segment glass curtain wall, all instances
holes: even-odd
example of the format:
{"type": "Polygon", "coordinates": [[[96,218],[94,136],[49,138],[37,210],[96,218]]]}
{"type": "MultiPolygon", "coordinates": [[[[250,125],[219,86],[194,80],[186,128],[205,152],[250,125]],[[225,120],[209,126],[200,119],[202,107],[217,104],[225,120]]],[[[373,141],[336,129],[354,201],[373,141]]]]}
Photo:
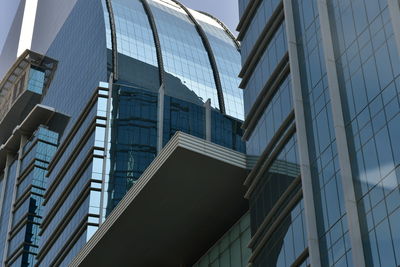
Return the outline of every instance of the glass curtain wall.
{"type": "Polygon", "coordinates": [[[399,191],[400,171],[400,152],[398,141],[400,134],[400,108],[399,104],[400,84],[400,62],[394,34],[395,30],[390,20],[388,1],[378,0],[374,1],[370,0],[338,1],[334,0],[329,4],[330,18],[333,22],[333,36],[335,47],[336,65],[339,73],[340,87],[345,108],[345,120],[348,139],[353,176],[356,186],[356,191],[366,262],[368,266],[382,266],[388,267],[400,265],[400,233],[399,229],[400,219],[400,195],[399,191]]]}

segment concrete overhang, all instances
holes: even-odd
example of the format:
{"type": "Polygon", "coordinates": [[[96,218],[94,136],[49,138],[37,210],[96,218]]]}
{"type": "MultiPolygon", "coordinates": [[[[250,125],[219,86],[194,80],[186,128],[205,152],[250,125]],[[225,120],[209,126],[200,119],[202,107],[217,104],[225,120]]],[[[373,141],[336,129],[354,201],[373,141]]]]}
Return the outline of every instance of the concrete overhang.
{"type": "Polygon", "coordinates": [[[30,111],[37,104],[39,104],[42,96],[39,94],[26,90],[25,90],[12,105],[5,116],[0,122],[0,144],[3,144],[6,139],[7,139],[18,124],[23,119],[24,115],[24,111],[30,111]]]}
{"type": "Polygon", "coordinates": [[[22,122],[13,129],[9,129],[9,127],[4,126],[5,128],[1,128],[2,124],[0,124],[1,133],[0,138],[0,171],[5,167],[7,154],[9,152],[16,153],[19,148],[21,135],[30,135],[41,125],[47,125],[54,121],[55,128],[58,132],[62,131],[66,125],[70,117],[58,112],[53,108],[44,105],[38,104],[31,111],[22,122]],[[9,136],[5,135],[6,131],[5,127],[7,130],[9,136]]]}
{"type": "Polygon", "coordinates": [[[17,59],[13,65],[8,71],[0,82],[0,98],[3,97],[5,92],[12,89],[18,79],[27,67],[34,66],[42,68],[45,72],[45,79],[44,86],[43,90],[45,91],[48,87],[54,75],[54,73],[57,67],[57,61],[55,60],[30,50],[25,50],[17,59]]]}
{"type": "Polygon", "coordinates": [[[244,197],[245,189],[243,182],[248,173],[245,155],[180,132],[178,132],[163,149],[144,173],[72,262],[70,266],[189,266],[195,263],[248,209],[248,204],[244,197]]]}
{"type": "Polygon", "coordinates": [[[0,146],[9,138],[13,131],[27,116],[32,115],[32,109],[34,108],[40,103],[43,96],[46,92],[51,82],[57,67],[57,61],[29,50],[27,50],[21,54],[2,80],[0,82],[0,146]],[[38,93],[28,90],[27,85],[29,73],[28,72],[32,67],[39,68],[44,72],[44,82],[42,92],[38,93]],[[19,87],[18,82],[22,82],[19,87]]]}

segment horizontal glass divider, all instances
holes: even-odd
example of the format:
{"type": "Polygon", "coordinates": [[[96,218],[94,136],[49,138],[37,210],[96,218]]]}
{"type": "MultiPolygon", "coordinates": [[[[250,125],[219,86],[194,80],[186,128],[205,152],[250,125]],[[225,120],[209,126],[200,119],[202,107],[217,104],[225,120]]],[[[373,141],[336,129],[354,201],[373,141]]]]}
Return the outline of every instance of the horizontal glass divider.
{"type": "MultiPolygon", "coordinates": [[[[80,155],[81,151],[83,148],[87,143],[90,138],[91,135],[95,132],[96,124],[95,125],[96,118],[95,118],[90,125],[81,138],[79,142],[66,161],[60,172],[58,173],[50,185],[49,185],[47,190],[45,194],[45,200],[43,204],[45,205],[57,187],[59,185],[71,166],[75,161],[78,156],[80,155]]],[[[94,149],[94,143],[93,146],[90,150],[88,154],[93,154],[94,149]]]]}
{"type": "Polygon", "coordinates": [[[105,90],[100,87],[98,87],[95,91],[88,103],[84,108],[77,120],[62,144],[60,144],[57,150],[50,163],[49,163],[47,176],[49,176],[52,172],[55,166],[59,161],[64,154],[65,151],[81,127],[84,122],[97,101],[100,93],[99,91],[103,90],[105,90]]]}
{"type": "MultiPolygon", "coordinates": [[[[47,251],[51,249],[51,248],[57,240],[57,238],[61,235],[63,230],[65,230],[65,229],[70,221],[74,216],[79,209],[82,204],[85,200],[90,194],[90,186],[86,186],[80,195],[73,204],[70,209],[67,213],[67,215],[57,226],[49,237],[49,238],[46,243],[42,246],[41,250],[38,255],[38,259],[47,251]]],[[[41,230],[38,236],[42,236],[44,230],[41,226],[41,230]]],[[[85,216],[86,217],[89,215],[85,216]]]]}
{"type": "Polygon", "coordinates": [[[268,169],[290,139],[291,138],[292,138],[296,131],[296,125],[292,123],[292,126],[287,130],[285,135],[284,135],[279,143],[273,150],[271,148],[271,153],[266,154],[268,155],[265,161],[261,161],[263,162],[259,169],[256,173],[255,171],[250,177],[247,177],[245,183],[249,185],[248,191],[246,193],[244,197],[248,199],[255,189],[261,178],[261,175],[268,169]]]}
{"type": "MultiPolygon", "coordinates": [[[[282,84],[289,75],[290,73],[290,67],[289,62],[281,62],[282,64],[279,64],[276,70],[267,82],[262,90],[259,94],[252,107],[247,115],[242,127],[245,131],[242,138],[244,140],[248,140],[257,125],[258,122],[261,118],[264,112],[265,111],[282,84]],[[283,63],[284,65],[282,70],[283,63]]],[[[284,60],[289,58],[284,57],[283,61],[284,60]]]]}
{"type": "Polygon", "coordinates": [[[249,26],[260,3],[261,5],[262,1],[263,0],[255,0],[253,1],[249,1],[241,17],[237,27],[236,29],[239,33],[240,32],[237,38],[240,42],[241,41],[249,26]]]}
{"type": "Polygon", "coordinates": [[[272,222],[274,217],[277,217],[280,208],[284,206],[285,201],[289,200],[289,197],[300,188],[301,191],[301,179],[300,174],[288,187],[276,202],[268,214],[264,219],[260,226],[258,228],[256,232],[252,237],[248,245],[248,247],[252,248],[255,246],[256,242],[264,231],[266,230],[268,225],[272,222]]]}
{"type": "MultiPolygon", "coordinates": [[[[66,187],[62,194],[55,202],[52,206],[50,210],[46,215],[46,216],[43,221],[42,226],[41,232],[43,232],[47,227],[50,222],[69,195],[74,188],[74,187],[79,181],[79,179],[86,169],[91,163],[93,158],[93,156],[89,155],[80,166],[74,176],[66,187]]],[[[84,188],[87,186],[90,188],[91,179],[90,178],[84,188]]]]}
{"type": "Polygon", "coordinates": [[[259,254],[264,246],[270,239],[273,233],[275,232],[287,215],[289,215],[294,206],[301,200],[303,194],[301,189],[296,194],[286,206],[285,208],[279,216],[269,228],[265,235],[264,235],[262,239],[253,250],[253,252],[250,257],[249,260],[250,263],[254,262],[255,259],[259,254]]]}
{"type": "Polygon", "coordinates": [[[250,186],[250,183],[257,174],[257,173],[262,166],[262,164],[266,161],[268,157],[272,152],[274,148],[278,143],[278,142],[282,137],[283,135],[292,124],[295,118],[294,110],[292,110],[292,111],[283,122],[280,127],[276,132],[261,155],[258,159],[254,167],[246,179],[244,183],[244,185],[250,186]]]}
{"type": "Polygon", "coordinates": [[[271,16],[271,17],[260,34],[260,36],[255,43],[245,62],[242,66],[242,69],[239,74],[239,77],[244,78],[239,86],[240,88],[244,88],[246,85],[252,72],[256,66],[262,55],[277,31],[281,25],[284,21],[284,17],[283,2],[281,2],[277,7],[271,16]]]}

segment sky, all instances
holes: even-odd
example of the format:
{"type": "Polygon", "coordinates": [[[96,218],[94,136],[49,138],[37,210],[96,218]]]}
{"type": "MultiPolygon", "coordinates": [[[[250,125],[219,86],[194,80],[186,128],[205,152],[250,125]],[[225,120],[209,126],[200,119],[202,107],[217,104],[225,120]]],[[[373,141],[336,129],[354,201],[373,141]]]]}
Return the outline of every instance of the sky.
{"type": "MultiPolygon", "coordinates": [[[[238,34],[235,30],[238,23],[238,0],[180,0],[181,3],[188,7],[193,9],[203,11],[212,14],[226,24],[229,29],[236,35],[238,34]]],[[[10,27],[12,22],[12,19],[15,14],[18,4],[21,0],[0,0],[0,53],[2,48],[10,27]]]]}

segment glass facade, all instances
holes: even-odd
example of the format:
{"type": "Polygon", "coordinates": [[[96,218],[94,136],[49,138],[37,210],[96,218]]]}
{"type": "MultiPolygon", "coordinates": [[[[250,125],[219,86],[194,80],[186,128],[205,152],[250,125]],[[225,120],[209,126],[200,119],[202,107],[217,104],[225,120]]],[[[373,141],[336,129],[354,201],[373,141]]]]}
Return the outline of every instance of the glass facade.
{"type": "MultiPolygon", "coordinates": [[[[12,266],[67,266],[96,231],[130,188],[134,185],[162,148],[178,130],[244,153],[246,149],[245,144],[241,139],[243,132],[241,128],[244,113],[242,92],[239,88],[240,53],[236,42],[220,22],[208,15],[184,8],[174,1],[154,0],[104,0],[96,2],[83,0],[77,0],[45,55],[58,60],[56,75],[49,77],[47,69],[31,68],[26,85],[28,90],[41,94],[40,104],[51,108],[58,115],[46,121],[46,126],[56,135],[34,145],[20,163],[12,163],[7,170],[26,172],[20,182],[8,172],[1,172],[0,186],[6,194],[1,197],[1,210],[0,244],[5,243],[11,231],[8,247],[0,250],[0,265],[7,261],[12,266]],[[12,217],[12,194],[14,187],[18,207],[12,217]],[[225,111],[219,109],[222,98],[225,105],[225,111]],[[26,240],[21,254],[21,240],[26,240]],[[39,162],[32,167],[31,161],[39,162]],[[30,198],[25,198],[29,189],[30,198]],[[65,118],[59,119],[62,113],[65,118]]],[[[238,235],[234,243],[235,249],[245,241],[238,235]]]]}
{"type": "Polygon", "coordinates": [[[197,105],[172,97],[166,96],[164,100],[164,125],[163,142],[165,146],[168,142],[177,131],[180,131],[205,139],[205,132],[204,128],[205,124],[205,108],[201,106],[197,105]]]}
{"type": "Polygon", "coordinates": [[[183,9],[171,1],[151,0],[149,2],[155,20],[159,35],[165,71],[173,82],[166,81],[166,94],[175,92],[174,83],[178,82],[184,87],[193,92],[203,102],[211,98],[211,105],[216,108],[219,108],[219,104],[216,87],[214,80],[214,76],[208,56],[207,52],[197,31],[193,23],[183,9]]]}
{"type": "MultiPolygon", "coordinates": [[[[291,266],[301,255],[307,247],[306,233],[304,230],[305,217],[303,203],[300,201],[284,219],[279,227],[272,235],[270,239],[262,250],[261,255],[254,263],[255,266],[291,266]]],[[[306,259],[296,266],[306,267],[309,266],[309,261],[306,259]]]]}
{"type": "Polygon", "coordinates": [[[192,266],[195,267],[221,266],[242,267],[246,267],[248,262],[250,251],[247,246],[248,242],[250,239],[250,217],[247,212],[243,217],[238,220],[224,236],[192,266]]]}
{"type": "Polygon", "coordinates": [[[43,212],[43,198],[46,186],[46,170],[57,148],[58,142],[58,134],[40,126],[33,135],[20,149],[19,156],[17,156],[8,168],[8,178],[3,182],[8,185],[5,191],[7,200],[2,203],[1,227],[2,231],[1,236],[3,244],[6,244],[1,252],[2,259],[8,266],[35,266],[38,250],[40,237],[39,235],[43,212]]]}
{"type": "MultiPolygon", "coordinates": [[[[253,47],[260,36],[266,25],[266,24],[270,19],[272,15],[277,8],[281,1],[277,0],[265,0],[261,1],[260,5],[255,13],[253,18],[252,18],[242,42],[241,52],[242,56],[243,63],[248,57],[253,47]]],[[[286,41],[287,40],[283,39],[281,45],[284,44],[286,45],[286,41]]],[[[280,56],[277,54],[275,54],[275,51],[271,53],[274,56],[280,56]]],[[[250,2],[246,0],[242,0],[238,2],[250,2]]],[[[284,49],[284,47],[277,46],[280,50],[280,48],[284,49]]],[[[273,62],[270,63],[274,66],[273,62]]],[[[272,45],[271,48],[275,48],[272,45]]]]}
{"type": "Polygon", "coordinates": [[[213,110],[211,114],[211,141],[216,144],[233,149],[234,150],[244,153],[246,152],[246,148],[244,143],[242,140],[243,131],[241,127],[242,124],[241,121],[231,119],[214,110],[213,110]]]}
{"type": "MultiPolygon", "coordinates": [[[[269,43],[269,44],[259,59],[253,73],[249,79],[244,92],[245,110],[247,114],[254,103],[260,92],[263,88],[269,79],[279,63],[287,52],[287,43],[285,34],[285,25],[286,24],[282,23],[273,35],[273,39],[269,43]]],[[[246,44],[245,40],[243,40],[243,44],[246,44]]],[[[257,47],[253,45],[253,49],[257,47]]]]}
{"type": "Polygon", "coordinates": [[[346,132],[350,141],[349,146],[353,176],[356,186],[356,194],[367,266],[398,266],[400,262],[400,248],[398,227],[400,202],[398,166],[400,162],[398,145],[400,109],[399,104],[399,88],[400,61],[394,34],[395,30],[390,19],[388,1],[333,1],[329,7],[331,19],[335,21],[333,31],[336,52],[335,57],[340,79],[340,89],[344,96],[346,132]]]}
{"type": "Polygon", "coordinates": [[[315,199],[320,249],[322,265],[335,266],[339,264],[351,264],[351,248],[345,248],[344,243],[348,236],[348,227],[345,207],[340,169],[338,162],[336,139],[334,131],[331,102],[328,87],[327,75],[321,37],[321,31],[316,1],[297,1],[294,5],[296,22],[298,35],[297,39],[300,45],[299,53],[300,61],[300,73],[303,78],[302,90],[305,101],[310,104],[305,105],[306,121],[308,125],[310,138],[309,143],[310,160],[315,199]]]}
{"type": "MultiPolygon", "coordinates": [[[[159,74],[156,50],[152,30],[150,26],[147,14],[146,14],[141,1],[113,0],[112,2],[113,14],[115,22],[115,29],[118,58],[116,62],[118,62],[118,77],[121,81],[153,91],[157,91],[160,86],[159,74]]],[[[106,24],[109,21],[109,17],[106,17],[106,24]]],[[[107,34],[111,35],[111,31],[107,34]]],[[[109,65],[113,64],[109,61],[109,65]]],[[[107,48],[112,49],[112,47],[107,48]]]]}
{"type": "Polygon", "coordinates": [[[118,45],[117,49],[119,53],[156,67],[158,66],[157,61],[156,48],[153,40],[153,36],[147,16],[140,1],[113,0],[112,5],[115,18],[115,23],[117,42],[118,45]]]}
{"type": "MultiPolygon", "coordinates": [[[[400,249],[398,225],[400,204],[399,177],[399,151],[396,137],[400,135],[399,124],[400,120],[399,89],[400,59],[392,11],[397,6],[386,0],[348,0],[320,1],[312,0],[256,1],[240,1],[242,52],[242,63],[256,62],[255,68],[251,69],[245,63],[242,72],[248,81],[245,85],[244,98],[246,116],[254,116],[254,105],[260,98],[260,92],[279,60],[276,56],[283,55],[289,49],[289,61],[291,72],[299,69],[299,73],[291,73],[266,107],[262,116],[257,115],[256,126],[245,128],[248,133],[247,153],[261,156],[259,162],[270,162],[262,155],[273,150],[271,140],[276,142],[275,133],[290,110],[294,109],[296,122],[305,121],[305,127],[296,127],[296,135],[307,141],[307,153],[298,152],[304,156],[297,163],[301,174],[306,173],[309,163],[310,177],[302,177],[302,181],[312,181],[304,184],[313,197],[302,196],[313,201],[313,206],[300,201],[301,210],[315,217],[317,227],[310,236],[318,236],[318,243],[305,240],[301,248],[307,248],[309,254],[317,255],[311,262],[311,257],[304,263],[325,266],[362,266],[359,256],[365,257],[365,266],[399,266],[400,249]],[[265,50],[252,58],[256,50],[253,44],[264,37],[260,34],[269,22],[270,15],[279,10],[282,2],[286,20],[269,41],[265,50]],[[349,203],[350,195],[347,178],[353,183],[356,205],[354,211],[349,203]],[[290,105],[294,90],[300,90],[300,96],[290,105]],[[350,157],[350,169],[343,163],[344,153],[350,157]],[[269,56],[267,51],[273,47],[275,41],[279,46],[269,56]],[[286,109],[274,109],[274,105],[278,108],[280,100],[286,109]],[[360,229],[361,237],[355,229],[349,229],[349,225],[360,229]],[[290,29],[291,36],[286,36],[285,29],[290,29]],[[281,30],[283,38],[277,39],[277,35],[281,30]],[[328,59],[332,49],[334,60],[328,59]],[[352,247],[357,241],[363,246],[352,247]],[[318,13],[327,10],[328,16],[318,13]],[[295,40],[292,46],[287,40],[295,40]],[[344,119],[344,128],[339,124],[344,119]]],[[[250,210],[253,239],[272,205],[261,202],[262,196],[272,196],[278,193],[284,180],[271,181],[270,192],[264,191],[269,182],[249,182],[250,210]],[[254,191],[259,195],[252,203],[254,191]]],[[[250,261],[259,262],[264,259],[263,266],[291,266],[290,262],[284,262],[277,257],[271,244],[263,257],[251,257],[250,261]]],[[[289,239],[284,239],[292,249],[301,238],[289,239]]],[[[285,236],[287,228],[275,232],[276,236],[285,236]]],[[[309,230],[313,217],[302,222],[309,230]]],[[[257,165],[253,172],[258,172],[257,165]]]]}
{"type": "MultiPolygon", "coordinates": [[[[172,1],[148,0],[149,10],[142,1],[111,0],[115,24],[117,50],[118,78],[113,85],[110,138],[110,171],[107,175],[107,199],[103,200],[107,207],[106,215],[111,212],[156,156],[160,147],[164,146],[178,130],[213,142],[238,151],[245,152],[245,146],[241,138],[243,132],[241,128],[241,120],[244,116],[242,91],[238,87],[240,79],[236,77],[240,67],[240,55],[235,43],[225,30],[215,19],[192,10],[188,11],[203,29],[213,51],[207,51],[193,21],[182,7],[172,1]],[[214,74],[210,62],[209,53],[213,53],[218,67],[227,114],[220,113],[214,74]],[[205,101],[211,99],[211,118],[207,119],[205,101]],[[211,137],[206,137],[206,124],[211,124],[211,137]],[[159,66],[160,62],[160,55],[164,66],[159,66]],[[160,46],[158,52],[156,46],[158,41],[160,46]],[[157,37],[152,27],[156,27],[157,37]],[[163,81],[159,80],[163,71],[163,81]],[[163,92],[159,92],[162,86],[163,92]]],[[[109,30],[107,39],[111,40],[111,30],[109,30]]],[[[112,49],[112,45],[108,41],[108,49],[112,49]]],[[[108,66],[112,65],[110,57],[108,66]]],[[[105,16],[109,13],[105,10],[105,16]]]]}
{"type": "Polygon", "coordinates": [[[157,101],[158,97],[156,93],[126,86],[119,86],[114,88],[113,105],[113,117],[111,133],[110,158],[110,178],[108,188],[109,199],[108,202],[108,213],[112,210],[124,196],[129,189],[138,179],[157,154],[157,101]]]}
{"type": "Polygon", "coordinates": [[[270,103],[265,110],[253,133],[250,137],[247,143],[247,153],[251,155],[261,155],[276,133],[284,121],[289,115],[293,108],[290,76],[289,75],[282,84],[272,99],[270,103]]]}
{"type": "Polygon", "coordinates": [[[253,256],[251,260],[255,266],[291,266],[296,262],[299,264],[295,266],[308,266],[307,259],[307,232],[305,226],[305,218],[303,201],[300,195],[301,189],[300,184],[293,187],[300,174],[300,168],[298,164],[297,153],[297,145],[296,136],[293,136],[287,143],[265,173],[264,172],[256,188],[249,198],[250,207],[252,240],[250,244],[253,250],[253,256]]]}
{"type": "Polygon", "coordinates": [[[258,156],[258,161],[247,179],[246,184],[249,188],[246,195],[249,199],[251,226],[251,240],[248,246],[253,250],[249,262],[254,266],[309,266],[306,224],[300,177],[300,162],[298,157],[297,136],[294,119],[292,115],[294,111],[291,73],[286,71],[288,49],[286,31],[286,21],[277,19],[275,14],[283,12],[281,1],[264,0],[257,4],[251,2],[246,5],[258,6],[252,13],[251,9],[243,16],[249,16],[247,25],[242,26],[242,31],[240,35],[242,39],[242,62],[246,63],[242,72],[246,73],[244,79],[244,103],[246,116],[245,127],[247,133],[247,154],[258,156]],[[267,24],[275,26],[269,28],[268,40],[263,40],[264,36],[260,36],[267,24]],[[258,51],[260,42],[266,43],[262,51],[258,51]],[[263,102],[267,102],[259,112],[259,105],[263,102]]]}
{"type": "Polygon", "coordinates": [[[28,89],[29,90],[36,93],[41,94],[44,86],[45,75],[44,71],[43,71],[39,69],[31,68],[29,72],[28,89]]]}
{"type": "Polygon", "coordinates": [[[225,102],[226,113],[231,116],[242,120],[244,119],[243,100],[243,92],[237,89],[241,80],[237,76],[237,72],[240,68],[240,55],[236,50],[236,45],[229,35],[225,33],[223,28],[213,19],[203,14],[194,11],[193,14],[201,26],[204,30],[209,41],[215,57],[218,68],[220,78],[225,102]],[[230,47],[230,50],[225,48],[230,47]]]}

